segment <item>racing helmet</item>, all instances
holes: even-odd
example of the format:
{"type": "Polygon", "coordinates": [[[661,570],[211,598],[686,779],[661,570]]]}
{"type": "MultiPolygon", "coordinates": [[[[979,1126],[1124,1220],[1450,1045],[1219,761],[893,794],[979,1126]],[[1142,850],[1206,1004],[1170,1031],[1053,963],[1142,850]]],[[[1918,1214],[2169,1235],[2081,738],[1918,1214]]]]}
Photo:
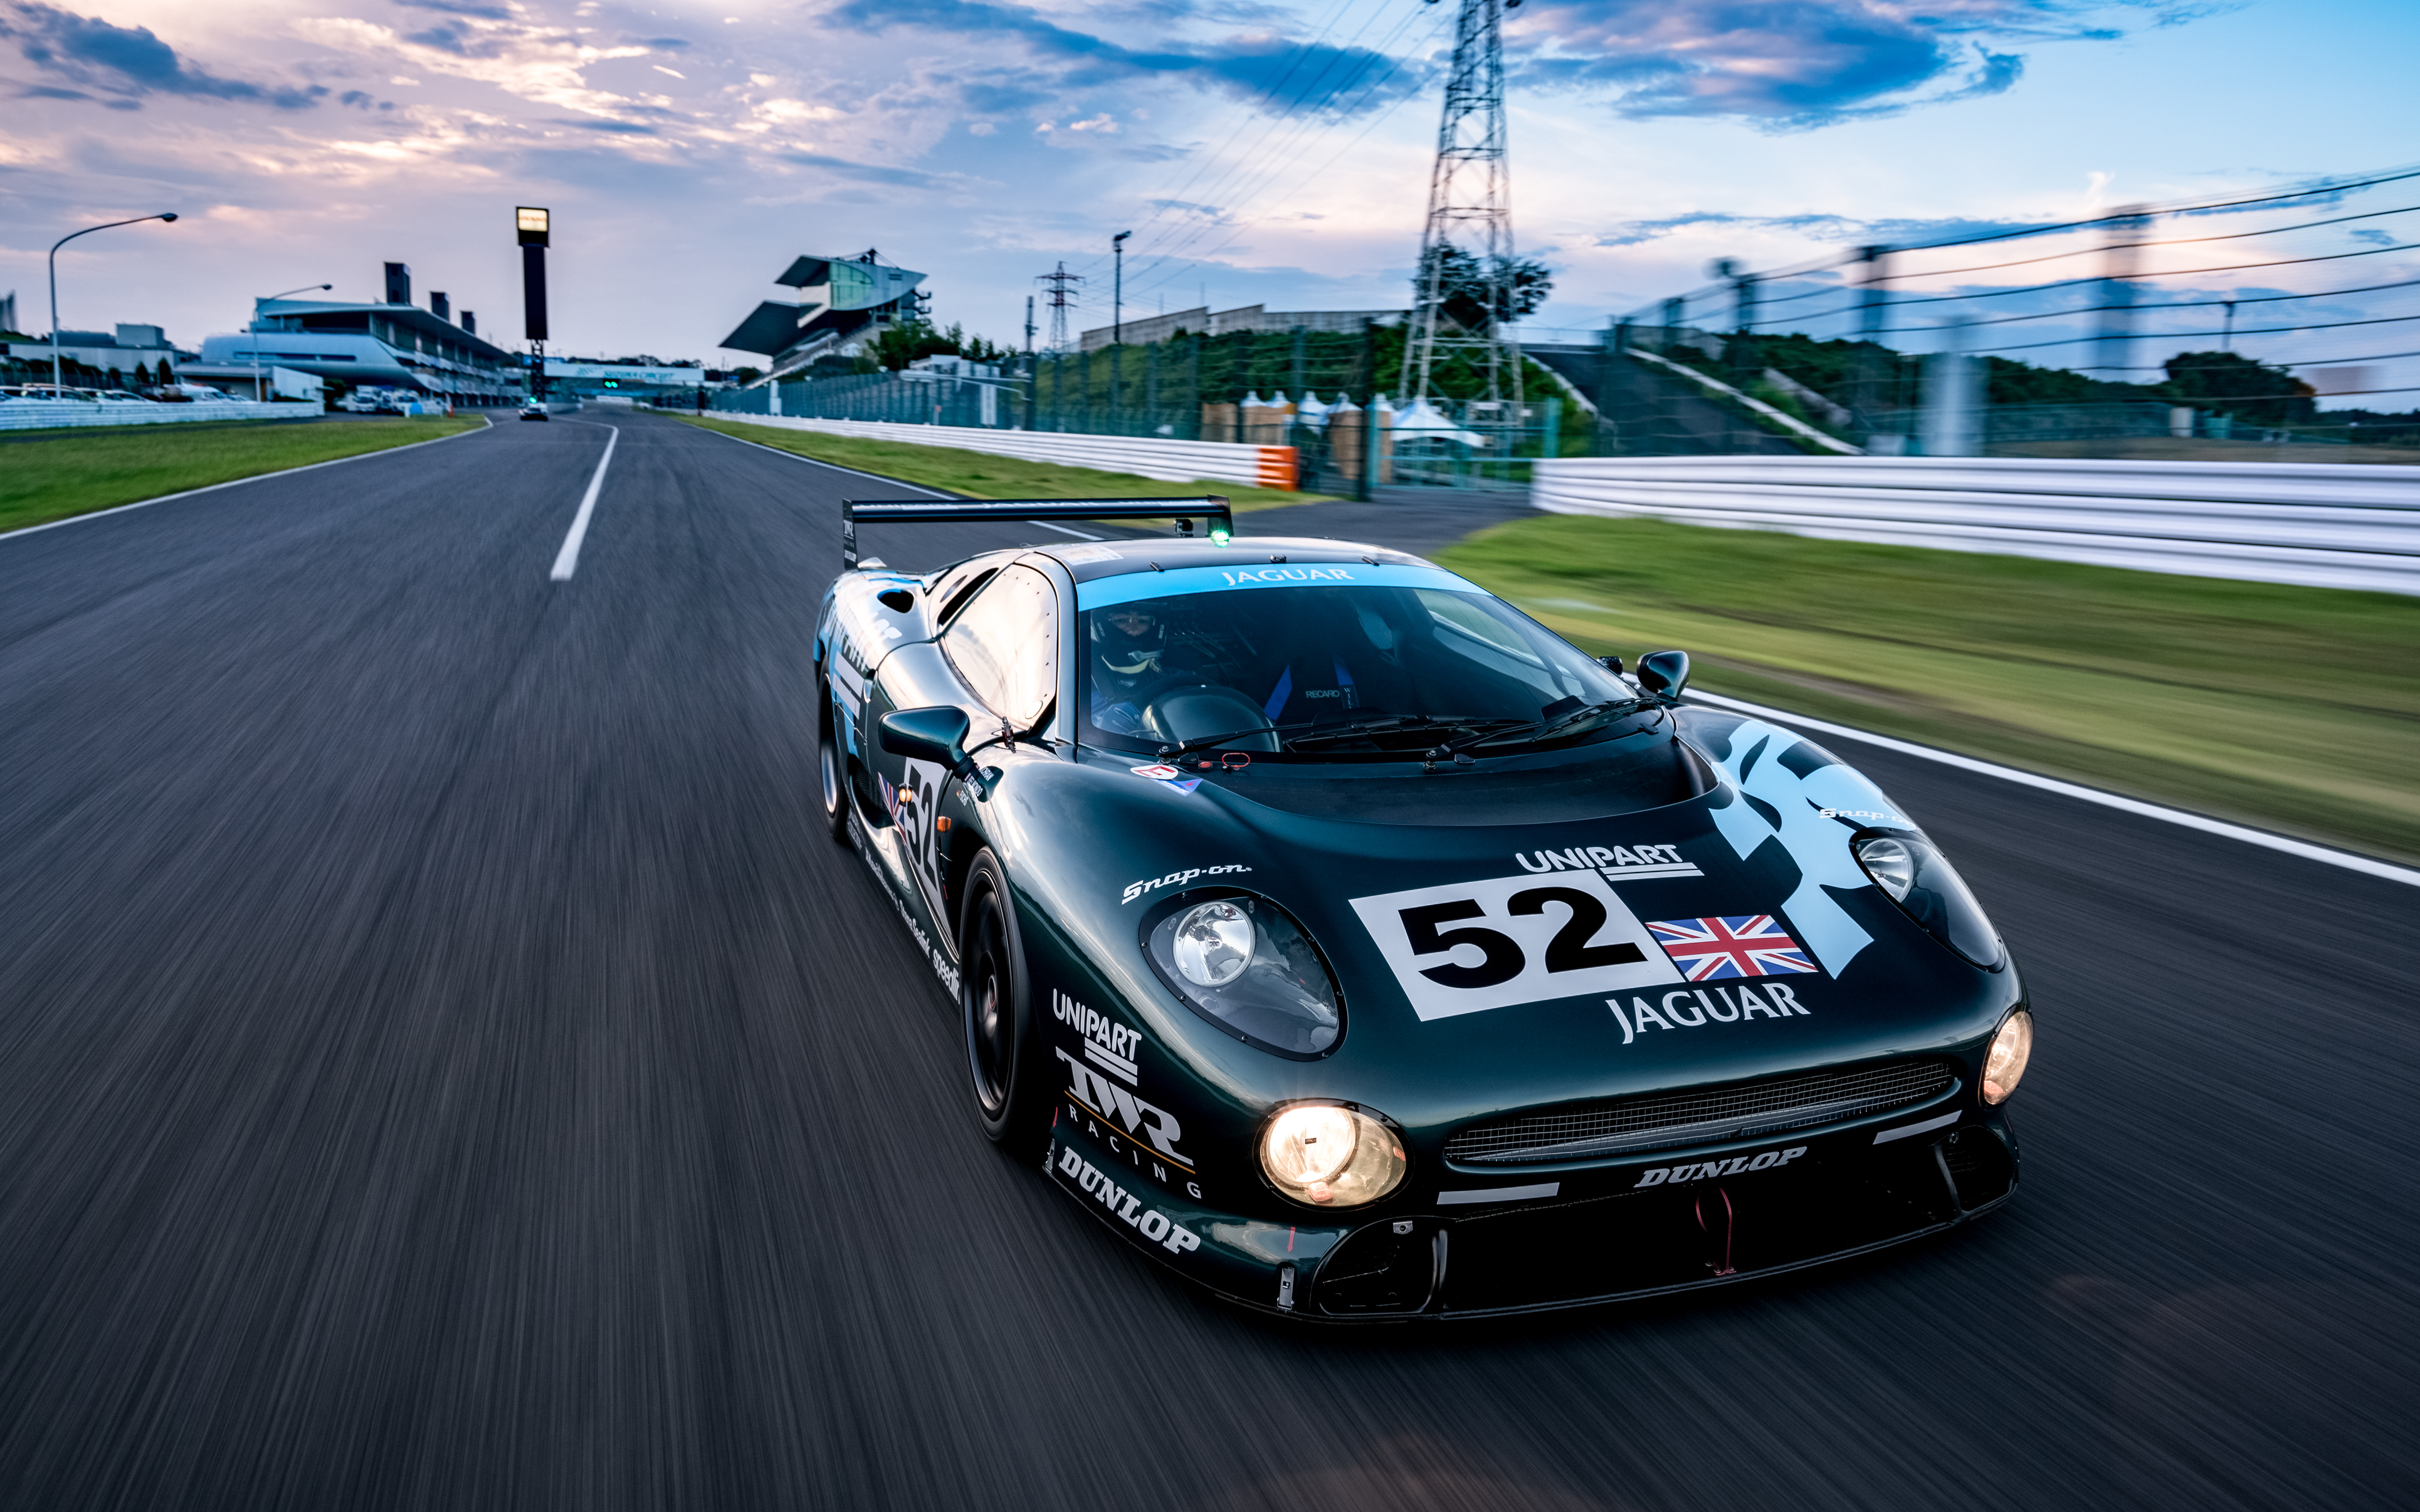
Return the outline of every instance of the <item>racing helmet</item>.
{"type": "Polygon", "coordinates": [[[1129,684],[1158,673],[1166,648],[1167,627],[1156,613],[1139,606],[1121,605],[1093,611],[1090,617],[1090,636],[1095,665],[1107,677],[1129,684]]]}

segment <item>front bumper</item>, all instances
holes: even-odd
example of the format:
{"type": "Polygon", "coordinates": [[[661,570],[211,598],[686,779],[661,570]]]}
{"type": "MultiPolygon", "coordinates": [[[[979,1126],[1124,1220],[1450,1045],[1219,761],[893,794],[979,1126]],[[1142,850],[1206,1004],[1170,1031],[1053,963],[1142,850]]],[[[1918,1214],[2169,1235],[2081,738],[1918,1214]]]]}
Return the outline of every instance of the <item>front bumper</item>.
{"type": "Polygon", "coordinates": [[[1202,1208],[1134,1174],[1130,1151],[1105,1149],[1063,1122],[1054,1133],[1047,1170],[1101,1216],[1196,1280],[1248,1306],[1286,1316],[1338,1322],[1497,1316],[1663,1294],[1787,1272],[1937,1233],[1993,1210],[2015,1193],[2019,1164],[2016,1137],[2004,1109],[1970,1107],[1948,1122],[1907,1119],[1698,1151],[1671,1151],[1549,1182],[1556,1195],[1474,1208],[1440,1205],[1430,1211],[1395,1211],[1351,1226],[1307,1227],[1233,1216],[1202,1208]]]}

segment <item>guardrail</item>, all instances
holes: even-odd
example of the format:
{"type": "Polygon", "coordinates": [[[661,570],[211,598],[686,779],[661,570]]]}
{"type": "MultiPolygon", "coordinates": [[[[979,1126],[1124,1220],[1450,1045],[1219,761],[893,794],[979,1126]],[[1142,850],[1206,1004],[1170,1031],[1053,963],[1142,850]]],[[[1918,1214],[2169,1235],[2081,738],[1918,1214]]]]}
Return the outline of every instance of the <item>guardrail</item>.
{"type": "Polygon", "coordinates": [[[111,403],[70,401],[40,401],[0,404],[0,430],[10,430],[228,421],[286,420],[324,414],[324,405],[307,402],[195,401],[189,403],[111,403]]]}
{"type": "Polygon", "coordinates": [[[708,418],[735,420],[750,424],[930,446],[941,446],[1138,475],[1166,482],[1225,481],[1290,491],[1297,487],[1297,460],[1295,447],[874,422],[837,421],[778,416],[717,414],[708,418]]]}
{"type": "Polygon", "coordinates": [[[2020,458],[1957,458],[1683,456],[1563,458],[1537,463],[1531,502],[1553,513],[1651,516],[1688,523],[1773,530],[1822,537],[2026,555],[2172,573],[2420,594],[2420,466],[2104,461],[2020,458]]]}

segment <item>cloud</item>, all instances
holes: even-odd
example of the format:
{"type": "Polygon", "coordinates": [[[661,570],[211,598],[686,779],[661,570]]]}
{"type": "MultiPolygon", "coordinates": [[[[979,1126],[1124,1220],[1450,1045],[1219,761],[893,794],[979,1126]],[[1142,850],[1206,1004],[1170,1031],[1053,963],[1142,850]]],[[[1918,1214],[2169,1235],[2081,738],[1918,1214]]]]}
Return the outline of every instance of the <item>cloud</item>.
{"type": "Polygon", "coordinates": [[[2127,35],[2109,17],[2137,11],[2150,26],[2177,25],[2201,13],[2175,7],[2082,4],[2057,0],[1569,0],[1522,10],[1509,28],[1508,59],[1520,83],[1530,87],[1612,94],[1619,113],[1634,116],[1730,116],[1775,129],[1803,129],[2004,92],[2023,77],[2024,56],[2012,51],[1993,51],[1984,41],[2101,41],[2127,35]]]}
{"type": "Polygon", "coordinates": [[[1703,225],[1794,232],[1819,241],[1862,245],[1904,245],[2002,235],[2062,223],[1988,221],[1966,218],[1908,219],[1903,218],[1866,219],[1816,211],[1784,216],[1755,216],[1715,212],[1694,212],[1654,220],[1622,223],[1590,239],[1588,244],[1607,249],[1639,245],[1703,225]]]}
{"type": "Polygon", "coordinates": [[[0,37],[15,40],[26,60],[72,83],[119,96],[112,108],[133,108],[132,99],[156,92],[199,98],[257,101],[288,110],[310,108],[330,92],[326,87],[265,85],[217,76],[190,65],[147,27],[122,27],[25,0],[0,0],[0,37]]]}
{"type": "Polygon", "coordinates": [[[408,8],[425,9],[442,13],[501,22],[512,20],[512,11],[502,6],[460,3],[460,0],[395,0],[396,4],[408,8]]]}
{"type": "Polygon", "coordinates": [[[1133,50],[1100,37],[1062,27],[1029,7],[981,0],[928,0],[907,14],[883,0],[845,0],[824,16],[832,26],[875,35],[900,26],[915,26],[962,37],[993,36],[1016,39],[1039,63],[1055,67],[1050,83],[1059,89],[1081,89],[1152,78],[1187,78],[1263,107],[1307,106],[1313,115],[1357,115],[1386,105],[1419,86],[1425,70],[1404,70],[1399,62],[1370,49],[1296,43],[1276,36],[1237,37],[1223,43],[1148,52],[1133,50]]]}

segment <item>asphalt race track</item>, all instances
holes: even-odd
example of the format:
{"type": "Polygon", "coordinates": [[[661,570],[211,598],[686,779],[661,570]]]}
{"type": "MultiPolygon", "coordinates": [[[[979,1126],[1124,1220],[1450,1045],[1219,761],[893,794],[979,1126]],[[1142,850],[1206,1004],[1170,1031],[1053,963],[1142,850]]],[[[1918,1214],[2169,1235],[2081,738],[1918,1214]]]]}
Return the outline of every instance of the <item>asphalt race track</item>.
{"type": "MultiPolygon", "coordinates": [[[[837,499],[898,491],[655,418],[590,414],[623,430],[572,579],[548,576],[608,433],[590,424],[517,424],[0,541],[0,1506],[27,1509],[677,1508],[1274,1509],[2381,1507],[2420,1504],[2416,903],[2412,888],[1878,751],[1842,746],[1948,845],[2029,968],[2042,1036],[2018,1110],[2026,1190],[2004,1214],[1867,1260],[1661,1303],[1488,1324],[1356,1329],[1278,1324],[1222,1306],[1123,1246],[1085,1211],[990,1150],[963,1104],[953,1014],[864,870],[817,832],[807,662],[816,597],[838,564],[837,499]]],[[[1012,537],[1000,527],[867,531],[867,548],[919,568],[1012,537]]],[[[2290,718],[2281,696],[2246,702],[2245,718],[2290,718]]]]}

